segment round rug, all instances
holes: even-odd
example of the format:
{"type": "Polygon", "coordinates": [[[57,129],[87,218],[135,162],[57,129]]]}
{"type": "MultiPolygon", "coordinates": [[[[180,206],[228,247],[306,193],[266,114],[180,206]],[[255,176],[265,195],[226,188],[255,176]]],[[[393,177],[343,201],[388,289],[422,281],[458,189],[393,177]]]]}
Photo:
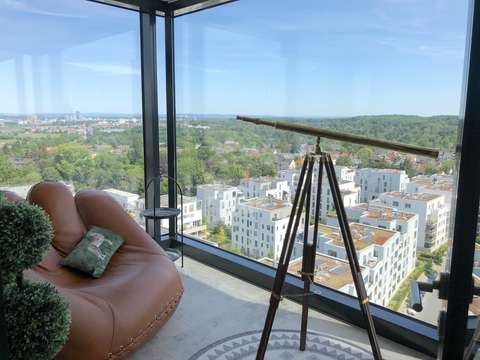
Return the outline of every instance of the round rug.
{"type": "MultiPolygon", "coordinates": [[[[309,331],[307,334],[307,346],[304,352],[299,350],[299,331],[295,330],[272,330],[265,359],[270,360],[321,360],[325,359],[332,360],[368,360],[373,359],[371,354],[353,344],[322,334],[309,331]]],[[[261,330],[242,333],[227,337],[213,343],[202,349],[192,356],[189,360],[250,360],[255,359],[256,354],[261,335],[261,330]]]]}

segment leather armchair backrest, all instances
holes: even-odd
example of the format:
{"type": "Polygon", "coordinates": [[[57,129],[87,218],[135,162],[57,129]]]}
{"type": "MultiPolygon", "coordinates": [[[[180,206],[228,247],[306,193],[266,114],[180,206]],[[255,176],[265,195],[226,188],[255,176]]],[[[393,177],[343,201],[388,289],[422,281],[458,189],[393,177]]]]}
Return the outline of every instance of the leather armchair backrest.
{"type": "Polygon", "coordinates": [[[29,202],[37,205],[44,209],[49,216],[53,226],[54,232],[54,237],[52,245],[58,251],[65,256],[69,254],[86,233],[87,229],[78,213],[75,203],[73,195],[69,189],[64,184],[55,182],[43,182],[33,186],[28,194],[27,199],[29,202]]]}
{"type": "Polygon", "coordinates": [[[78,211],[84,223],[87,227],[98,226],[109,230],[123,237],[127,245],[142,247],[142,249],[148,249],[149,253],[164,254],[163,250],[152,239],[135,221],[122,207],[117,201],[108,194],[102,191],[96,190],[87,190],[79,192],[74,196],[78,211]]]}

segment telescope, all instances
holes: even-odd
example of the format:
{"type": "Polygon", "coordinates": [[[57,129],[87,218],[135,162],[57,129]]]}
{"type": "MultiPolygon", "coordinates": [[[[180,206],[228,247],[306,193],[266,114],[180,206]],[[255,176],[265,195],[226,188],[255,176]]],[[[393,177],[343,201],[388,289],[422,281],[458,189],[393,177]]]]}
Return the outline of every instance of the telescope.
{"type": "Polygon", "coordinates": [[[304,351],[306,347],[306,340],[309,304],[310,286],[314,282],[317,245],[318,239],[322,180],[323,172],[326,173],[346,253],[361,312],[370,343],[374,360],[383,360],[372,316],[369,307],[369,299],[362,274],[362,270],[359,262],[335,170],[331,156],[320,149],[320,139],[325,138],[347,142],[433,158],[438,158],[439,150],[437,149],[405,144],[334,131],[281,121],[271,121],[253,117],[237,116],[237,120],[316,137],[317,141],[315,152],[306,154],[304,159],[297,186],[278,264],[270,299],[270,303],[255,360],[264,360],[274,320],[282,295],[282,291],[300,224],[300,220],[305,213],[303,237],[302,269],[300,273],[304,283],[302,307],[302,316],[300,334],[300,350],[304,351]],[[309,241],[308,234],[310,230],[310,206],[313,186],[317,186],[315,193],[316,199],[313,219],[313,241],[309,241]],[[316,184],[313,178],[314,164],[318,164],[318,174],[316,184]]]}
{"type": "Polygon", "coordinates": [[[290,131],[305,135],[318,137],[319,138],[326,138],[339,141],[343,141],[357,144],[370,146],[410,154],[418,155],[437,159],[439,154],[439,149],[418,146],[383,140],[369,138],[364,136],[349,134],[322,128],[317,128],[299,124],[295,124],[283,121],[271,121],[258,118],[242,116],[236,116],[237,120],[255,124],[268,126],[283,130],[290,131]]]}

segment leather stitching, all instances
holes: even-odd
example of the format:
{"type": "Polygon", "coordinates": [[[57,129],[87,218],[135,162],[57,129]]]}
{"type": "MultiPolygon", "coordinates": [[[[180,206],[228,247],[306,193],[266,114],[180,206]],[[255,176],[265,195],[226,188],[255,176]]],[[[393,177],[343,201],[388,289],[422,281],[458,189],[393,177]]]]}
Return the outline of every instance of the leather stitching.
{"type": "Polygon", "coordinates": [[[153,320],[148,323],[143,329],[141,329],[139,334],[135,337],[130,338],[128,344],[120,346],[120,350],[114,353],[112,352],[108,354],[106,358],[110,360],[117,360],[123,358],[131,352],[139,345],[143,343],[143,339],[147,338],[150,335],[155,331],[160,324],[160,322],[171,315],[176,309],[180,299],[182,296],[184,291],[183,289],[168,301],[165,307],[165,310],[155,315],[153,320]]]}

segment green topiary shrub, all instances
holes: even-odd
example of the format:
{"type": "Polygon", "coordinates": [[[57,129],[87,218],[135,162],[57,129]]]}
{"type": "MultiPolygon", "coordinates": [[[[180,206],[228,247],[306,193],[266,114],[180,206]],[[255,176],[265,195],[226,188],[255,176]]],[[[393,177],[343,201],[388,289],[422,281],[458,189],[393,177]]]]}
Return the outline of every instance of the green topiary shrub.
{"type": "Polygon", "coordinates": [[[26,359],[33,360],[41,360],[52,359],[61,349],[68,337],[70,325],[70,314],[67,303],[58,293],[52,284],[44,283],[36,283],[25,281],[23,286],[19,287],[14,283],[7,285],[4,290],[4,302],[6,317],[9,350],[11,359],[20,360],[26,359]]]}
{"type": "Polygon", "coordinates": [[[0,201],[0,267],[2,271],[3,282],[7,283],[11,281],[12,277],[21,272],[34,266],[40,262],[48,249],[52,239],[53,234],[52,227],[47,216],[43,210],[37,206],[31,205],[25,202],[13,203],[6,201],[0,201]]]}
{"type": "Polygon", "coordinates": [[[68,337],[70,326],[70,314],[67,302],[62,298],[53,285],[46,283],[38,283],[23,280],[23,271],[32,267],[39,263],[47,251],[53,236],[53,230],[46,213],[39,207],[23,202],[11,203],[1,196],[0,202],[0,267],[3,271],[1,280],[4,285],[4,303],[10,356],[12,360],[36,359],[41,360],[53,359],[60,350],[68,337]]]}

